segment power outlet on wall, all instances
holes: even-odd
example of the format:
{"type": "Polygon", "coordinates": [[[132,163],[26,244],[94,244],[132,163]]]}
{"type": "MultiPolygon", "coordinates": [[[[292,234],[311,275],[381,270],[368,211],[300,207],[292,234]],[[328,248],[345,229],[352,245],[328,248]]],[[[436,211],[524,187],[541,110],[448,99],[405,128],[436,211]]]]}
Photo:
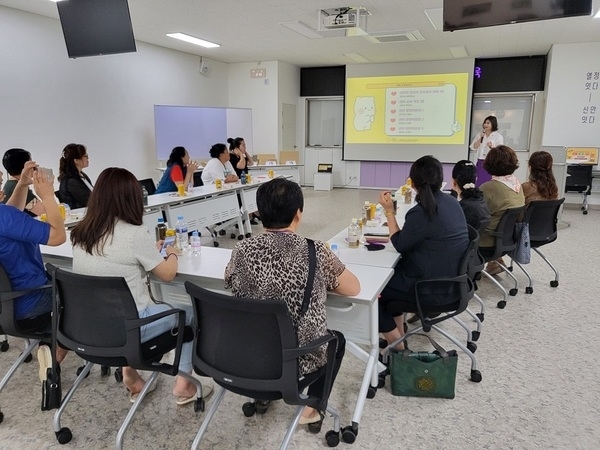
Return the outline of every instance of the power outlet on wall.
{"type": "Polygon", "coordinates": [[[357,177],[355,176],[350,176],[349,174],[348,179],[348,181],[349,183],[353,181],[356,181],[357,177]]]}

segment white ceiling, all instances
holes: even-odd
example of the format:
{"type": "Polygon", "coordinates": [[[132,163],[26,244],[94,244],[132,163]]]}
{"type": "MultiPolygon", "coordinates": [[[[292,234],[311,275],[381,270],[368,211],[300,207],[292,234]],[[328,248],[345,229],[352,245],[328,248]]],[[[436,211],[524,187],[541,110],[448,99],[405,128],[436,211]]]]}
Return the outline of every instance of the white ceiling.
{"type": "MultiPolygon", "coordinates": [[[[280,60],[303,67],[351,64],[356,63],[343,54],[357,53],[372,63],[452,59],[454,57],[448,47],[465,46],[469,57],[501,57],[546,54],[553,43],[600,42],[600,20],[589,17],[568,18],[451,32],[441,32],[441,9],[444,0],[362,0],[360,4],[370,12],[367,29],[369,33],[389,31],[417,30],[425,37],[424,41],[376,44],[360,36],[310,39],[281,26],[281,22],[300,21],[316,29],[318,20],[318,10],[348,6],[338,0],[128,0],[136,40],[228,63],[280,60]],[[165,33],[182,32],[221,44],[220,48],[206,49],[169,38],[165,33]],[[426,14],[426,10],[440,18],[434,21],[440,30],[436,30],[426,14]]],[[[58,19],[56,4],[47,0],[0,0],[1,5],[58,19]]],[[[593,13],[600,7],[600,0],[595,0],[593,13]]]]}

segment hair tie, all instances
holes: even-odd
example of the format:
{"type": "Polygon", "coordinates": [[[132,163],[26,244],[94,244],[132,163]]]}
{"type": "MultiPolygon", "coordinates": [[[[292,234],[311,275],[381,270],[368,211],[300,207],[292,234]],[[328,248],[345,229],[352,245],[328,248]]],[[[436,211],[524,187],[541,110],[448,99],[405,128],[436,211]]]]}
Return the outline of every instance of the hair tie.
{"type": "Polygon", "coordinates": [[[474,164],[473,162],[469,161],[463,164],[466,166],[473,166],[474,164]]]}
{"type": "Polygon", "coordinates": [[[475,184],[473,183],[467,183],[463,185],[463,189],[471,189],[475,188],[475,184]]]}

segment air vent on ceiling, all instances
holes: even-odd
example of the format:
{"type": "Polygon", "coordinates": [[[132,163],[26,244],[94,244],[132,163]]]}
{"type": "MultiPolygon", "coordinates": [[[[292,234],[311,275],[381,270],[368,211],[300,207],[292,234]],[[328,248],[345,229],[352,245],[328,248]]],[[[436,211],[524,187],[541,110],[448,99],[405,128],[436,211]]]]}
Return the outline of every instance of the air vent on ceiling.
{"type": "Polygon", "coordinates": [[[387,32],[373,32],[364,37],[374,43],[394,43],[403,42],[420,41],[425,40],[421,33],[417,30],[403,30],[405,31],[387,32]]]}

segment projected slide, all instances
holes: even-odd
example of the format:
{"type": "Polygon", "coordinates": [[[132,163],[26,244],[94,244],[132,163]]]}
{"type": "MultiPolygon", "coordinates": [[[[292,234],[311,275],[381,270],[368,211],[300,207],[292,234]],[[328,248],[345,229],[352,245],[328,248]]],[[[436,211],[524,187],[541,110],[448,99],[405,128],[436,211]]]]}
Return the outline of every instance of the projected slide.
{"type": "Polygon", "coordinates": [[[349,78],[346,81],[347,96],[346,101],[346,144],[368,143],[373,144],[463,144],[465,140],[466,116],[468,97],[468,73],[451,73],[449,74],[415,75],[349,78]]]}

